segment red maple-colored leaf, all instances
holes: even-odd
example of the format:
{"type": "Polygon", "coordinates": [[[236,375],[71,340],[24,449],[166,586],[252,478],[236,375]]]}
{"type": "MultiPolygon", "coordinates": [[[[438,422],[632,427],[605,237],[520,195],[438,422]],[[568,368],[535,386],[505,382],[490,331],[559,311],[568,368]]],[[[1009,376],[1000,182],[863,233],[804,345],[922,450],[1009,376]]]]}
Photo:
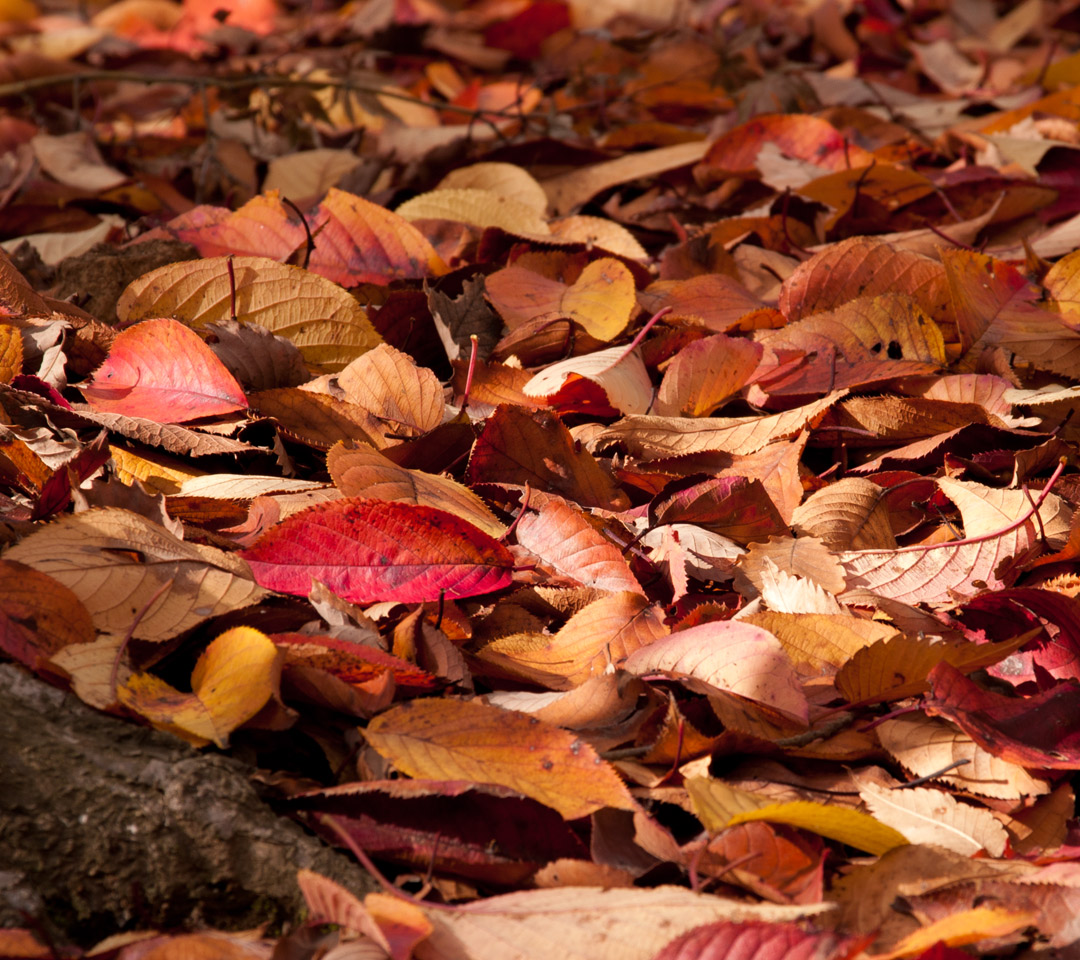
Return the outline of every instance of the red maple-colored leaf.
{"type": "Polygon", "coordinates": [[[948,663],[942,661],[927,674],[932,693],[926,702],[925,711],[932,716],[941,716],[957,724],[978,744],[997,757],[1025,767],[1041,769],[1080,769],[1080,684],[1062,683],[1049,690],[1027,698],[1014,698],[984,690],[948,663]]]}
{"type": "Polygon", "coordinates": [[[359,604],[393,600],[409,602],[467,597],[497,590],[510,584],[513,558],[502,544],[460,518],[438,509],[399,502],[347,498],[317,505],[294,515],[267,532],[243,555],[262,587],[307,597],[315,579],[343,598],[359,604]]]}
{"type": "Polygon", "coordinates": [[[655,960],[826,960],[847,955],[848,951],[834,934],[809,932],[792,923],[775,923],[722,921],[696,928],[671,942],[656,956],[655,960]]]}
{"type": "Polygon", "coordinates": [[[120,333],[116,338],[106,360],[97,370],[91,383],[81,388],[89,404],[99,411],[143,418],[163,423],[179,423],[245,409],[248,405],[244,392],[225,366],[195,332],[175,319],[146,320],[120,333]]]}

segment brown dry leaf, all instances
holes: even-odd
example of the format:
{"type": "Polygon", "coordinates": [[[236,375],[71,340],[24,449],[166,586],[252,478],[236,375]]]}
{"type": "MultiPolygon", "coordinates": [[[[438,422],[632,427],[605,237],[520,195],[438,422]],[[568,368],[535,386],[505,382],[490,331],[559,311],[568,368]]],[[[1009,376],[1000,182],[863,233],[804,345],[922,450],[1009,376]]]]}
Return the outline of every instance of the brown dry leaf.
{"type": "Polygon", "coordinates": [[[1030,775],[1024,768],[995,757],[980,747],[964,733],[946,721],[919,715],[901,717],[886,721],[875,728],[881,744],[897,762],[917,777],[929,777],[957,788],[982,796],[1010,800],[1048,794],[1051,789],[1049,784],[1030,775]],[[952,769],[959,760],[967,762],[952,769]]]}
{"type": "Polygon", "coordinates": [[[126,707],[147,719],[157,728],[170,731],[198,746],[213,743],[222,748],[226,747],[231,733],[258,713],[277,692],[281,669],[281,655],[269,637],[252,627],[236,627],[221,634],[207,647],[197,662],[191,678],[192,693],[182,693],[152,674],[134,674],[117,688],[118,699],[126,707]]]}
{"type": "Polygon", "coordinates": [[[718,409],[748,382],[760,363],[763,352],[762,346],[751,341],[732,338],[720,334],[696,341],[683,348],[670,362],[658,392],[655,407],[658,416],[678,416],[705,417],[718,409]]]}
{"type": "Polygon", "coordinates": [[[805,536],[796,538],[770,536],[767,543],[751,543],[746,554],[739,562],[739,568],[759,591],[763,589],[766,558],[780,570],[794,576],[809,579],[831,593],[838,594],[844,590],[846,583],[842,565],[819,538],[805,536]]]}
{"type": "Polygon", "coordinates": [[[1062,783],[1052,793],[1037,800],[1029,807],[1014,812],[1002,820],[1008,832],[1013,849],[1021,856],[1040,850],[1052,850],[1062,845],[1066,840],[1069,822],[1075,809],[1075,798],[1073,788],[1067,783],[1062,783]]]}
{"type": "MultiPolygon", "coordinates": [[[[334,372],[381,342],[362,307],[340,286],[315,274],[262,257],[232,257],[236,319],[260,325],[296,344],[306,361],[334,372]]],[[[127,287],[117,304],[117,313],[122,323],[159,316],[175,317],[195,327],[229,319],[232,294],[227,257],[215,257],[165,266],[145,274],[127,287]]]]}
{"type": "Polygon", "coordinates": [[[379,715],[365,728],[364,737],[377,751],[410,777],[489,783],[510,787],[558,811],[565,819],[575,819],[607,807],[632,811],[637,806],[615,771],[578,737],[530,716],[473,702],[446,700],[407,701],[379,715]]]}
{"type": "Polygon", "coordinates": [[[985,850],[990,856],[1000,857],[1004,852],[1008,838],[1004,828],[987,809],[959,803],[952,795],[943,791],[923,787],[890,790],[855,778],[862,799],[877,820],[900,831],[912,843],[926,843],[970,856],[985,850]]]}
{"type": "Polygon", "coordinates": [[[829,246],[801,265],[783,285],[778,307],[789,320],[794,321],[818,312],[835,309],[856,298],[877,296],[890,293],[903,293],[910,297],[931,317],[938,316],[947,297],[944,269],[941,264],[919,255],[896,249],[884,241],[870,237],[855,237],[829,246]]]}
{"type": "Polygon", "coordinates": [[[684,888],[668,886],[650,889],[609,889],[564,887],[515,893],[488,898],[453,912],[432,911],[429,915],[435,929],[421,951],[425,960],[482,960],[506,956],[507,944],[512,944],[519,960],[549,960],[554,954],[569,960],[649,960],[676,936],[704,924],[721,920],[777,922],[797,921],[830,911],[830,905],[785,906],[748,904],[733,899],[694,892],[684,888]]]}
{"type": "Polygon", "coordinates": [[[799,537],[818,537],[830,550],[893,549],[896,545],[882,488],[867,480],[855,477],[846,477],[836,481],[810,495],[792,514],[791,525],[799,537]]]}
{"type": "Polygon", "coordinates": [[[520,518],[516,531],[518,544],[544,566],[559,576],[592,588],[614,593],[629,591],[644,595],[642,588],[634,576],[620,550],[593,527],[581,512],[567,503],[552,498],[535,513],[528,511],[520,518]]]}
{"type": "Polygon", "coordinates": [[[756,574],[760,584],[759,589],[762,601],[769,609],[784,613],[832,615],[842,613],[844,609],[834,595],[816,581],[792,574],[781,568],[768,556],[761,556],[758,561],[756,574]]]}
{"type": "Polygon", "coordinates": [[[518,484],[558,493],[584,506],[617,510],[629,507],[629,500],[594,458],[577,444],[567,428],[554,413],[547,411],[527,411],[511,405],[499,405],[488,420],[470,455],[467,476],[470,483],[498,482],[518,484]]]}
{"type": "Polygon", "coordinates": [[[763,307],[763,302],[752,294],[739,282],[724,274],[705,274],[678,281],[656,281],[638,295],[639,302],[646,311],[654,314],[669,306],[675,316],[697,320],[708,329],[717,333],[727,333],[737,328],[744,317],[763,307]]]}
{"type": "Polygon", "coordinates": [[[404,501],[439,508],[461,517],[497,539],[504,535],[506,528],[479,497],[466,487],[450,478],[401,467],[371,447],[360,443],[341,441],[334,445],[327,454],[327,468],[335,484],[345,496],[404,501]]]}
{"type": "Polygon", "coordinates": [[[941,329],[926,314],[912,297],[899,293],[888,292],[873,297],[857,296],[827,311],[818,311],[777,331],[764,333],[762,341],[767,347],[779,344],[812,346],[814,337],[823,338],[834,344],[848,361],[875,360],[885,363],[889,360],[928,364],[932,367],[943,366],[947,360],[941,329]]]}
{"type": "Polygon", "coordinates": [[[629,154],[613,160],[574,170],[566,174],[543,181],[543,187],[554,211],[559,215],[568,213],[608,188],[644,177],[649,177],[699,162],[706,152],[706,141],[694,141],[648,151],[629,154]]]}
{"type": "Polygon", "coordinates": [[[358,405],[323,394],[297,388],[281,388],[251,394],[248,398],[253,410],[263,416],[273,418],[286,435],[316,448],[325,449],[345,440],[361,441],[377,446],[384,446],[383,425],[366,409],[358,405]]]}
{"type": "Polygon", "coordinates": [[[348,402],[355,404],[381,420],[388,421],[395,435],[413,436],[428,432],[442,423],[445,405],[441,383],[429,368],[418,366],[410,356],[384,343],[364,353],[338,373],[337,382],[348,402]]]}
{"type": "Polygon", "coordinates": [[[129,632],[137,639],[160,641],[173,637],[209,618],[261,601],[268,593],[255,583],[247,563],[236,556],[211,547],[181,541],[165,529],[136,514],[117,508],[106,508],[65,516],[22,540],[7,552],[5,559],[20,562],[49,575],[70,589],[84,604],[99,631],[122,636],[129,632]]]}
{"type": "Polygon", "coordinates": [[[592,438],[591,446],[595,448],[617,443],[631,455],[645,459],[680,456],[705,452],[724,452],[732,454],[751,454],[776,441],[792,438],[807,427],[814,427],[844,395],[846,391],[838,391],[807,405],[770,416],[752,417],[696,419],[650,416],[629,416],[600,431],[592,438]]]}
{"type": "Polygon", "coordinates": [[[925,692],[928,688],[927,675],[938,663],[947,662],[966,674],[998,663],[1034,638],[1030,633],[1021,635],[1008,642],[980,644],[965,641],[953,642],[914,636],[900,636],[881,641],[856,652],[836,675],[836,690],[851,703],[867,704],[887,700],[899,700],[925,692]]]}
{"type": "Polygon", "coordinates": [[[703,694],[730,694],[749,701],[804,727],[808,721],[808,704],[800,682],[779,641],[762,628],[737,621],[719,621],[688,628],[654,642],[631,654],[624,666],[628,672],[641,676],[660,671],[683,683],[690,689],[703,694]]]}
{"type": "Polygon", "coordinates": [[[661,610],[638,593],[622,592],[592,602],[576,613],[552,636],[515,634],[497,639],[477,652],[479,658],[511,674],[556,690],[572,689],[623,664],[636,651],[668,635],[661,610]]]}
{"type": "Polygon", "coordinates": [[[56,579],[6,557],[0,561],[0,649],[8,656],[35,670],[61,650],[72,645],[90,643],[95,639],[94,626],[89,613],[74,593],[56,579]]]}

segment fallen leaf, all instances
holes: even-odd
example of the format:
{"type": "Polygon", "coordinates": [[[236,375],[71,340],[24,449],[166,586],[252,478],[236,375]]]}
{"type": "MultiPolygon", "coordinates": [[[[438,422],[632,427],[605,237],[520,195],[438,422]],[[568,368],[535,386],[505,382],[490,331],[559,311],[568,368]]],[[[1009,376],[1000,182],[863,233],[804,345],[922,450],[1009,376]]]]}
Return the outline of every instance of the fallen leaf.
{"type": "Polygon", "coordinates": [[[164,422],[183,422],[238,411],[247,407],[247,399],[235,379],[196,333],[173,319],[146,320],[119,333],[104,364],[95,373],[93,381],[81,390],[94,409],[112,413],[139,415],[164,422]]]}
{"type": "Polygon", "coordinates": [[[513,559],[503,545],[475,527],[453,515],[431,507],[369,499],[346,498],[310,507],[273,527],[243,554],[258,582],[265,588],[307,597],[316,579],[349,602],[368,603],[390,600],[404,601],[450,599],[492,592],[508,585],[513,559]]]}
{"type": "Polygon", "coordinates": [[[409,776],[464,780],[508,786],[553,808],[567,819],[577,819],[605,807],[629,810],[636,806],[616,773],[581,739],[530,716],[476,703],[446,700],[409,702],[397,706],[375,718],[364,731],[367,741],[409,776]]]}

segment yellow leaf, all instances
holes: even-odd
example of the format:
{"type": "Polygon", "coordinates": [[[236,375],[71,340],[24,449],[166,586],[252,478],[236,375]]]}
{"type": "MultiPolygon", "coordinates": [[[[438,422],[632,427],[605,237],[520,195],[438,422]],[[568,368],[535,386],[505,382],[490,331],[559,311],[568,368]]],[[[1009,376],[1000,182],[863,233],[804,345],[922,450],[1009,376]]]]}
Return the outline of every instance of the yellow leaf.
{"type": "Polygon", "coordinates": [[[164,681],[150,674],[136,674],[116,690],[118,698],[123,705],[145,717],[158,728],[169,730],[196,745],[204,745],[211,742],[222,748],[227,747],[229,734],[258,713],[277,690],[281,668],[280,656],[275,645],[265,634],[251,627],[237,627],[223,633],[210,644],[198,660],[191,679],[192,693],[186,694],[176,690],[164,681]]]}
{"type": "Polygon", "coordinates": [[[761,820],[798,827],[878,856],[891,849],[909,843],[903,834],[856,810],[807,801],[795,801],[783,803],[765,803],[755,795],[729,787],[721,782],[704,778],[691,778],[685,783],[699,817],[709,830],[715,831],[746,822],[761,820]]]}

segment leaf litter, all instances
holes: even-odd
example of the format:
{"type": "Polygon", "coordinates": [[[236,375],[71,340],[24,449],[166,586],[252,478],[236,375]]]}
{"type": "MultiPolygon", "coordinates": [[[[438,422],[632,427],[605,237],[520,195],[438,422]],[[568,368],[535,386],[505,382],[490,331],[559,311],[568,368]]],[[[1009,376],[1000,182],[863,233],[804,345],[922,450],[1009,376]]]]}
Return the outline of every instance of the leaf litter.
{"type": "MultiPolygon", "coordinates": [[[[0,295],[0,653],[99,708],[173,733],[199,748],[242,749],[279,775],[282,805],[328,841],[350,850],[387,888],[363,899],[304,869],[297,877],[314,923],[337,924],[333,954],[401,958],[876,958],[1038,954],[1076,942],[1078,826],[1073,816],[1080,665],[1078,432],[1080,229],[1076,163],[1080,36],[1070,10],[1044,4],[687,4],[526,0],[520,3],[118,3],[79,10],[29,0],[4,6],[0,295]],[[281,628],[259,629],[272,605],[281,628]]],[[[302,928],[277,938],[193,931],[108,947],[116,955],[319,956],[302,928]]],[[[0,931],[0,954],[32,958],[49,952],[29,929],[0,931]]]]}

